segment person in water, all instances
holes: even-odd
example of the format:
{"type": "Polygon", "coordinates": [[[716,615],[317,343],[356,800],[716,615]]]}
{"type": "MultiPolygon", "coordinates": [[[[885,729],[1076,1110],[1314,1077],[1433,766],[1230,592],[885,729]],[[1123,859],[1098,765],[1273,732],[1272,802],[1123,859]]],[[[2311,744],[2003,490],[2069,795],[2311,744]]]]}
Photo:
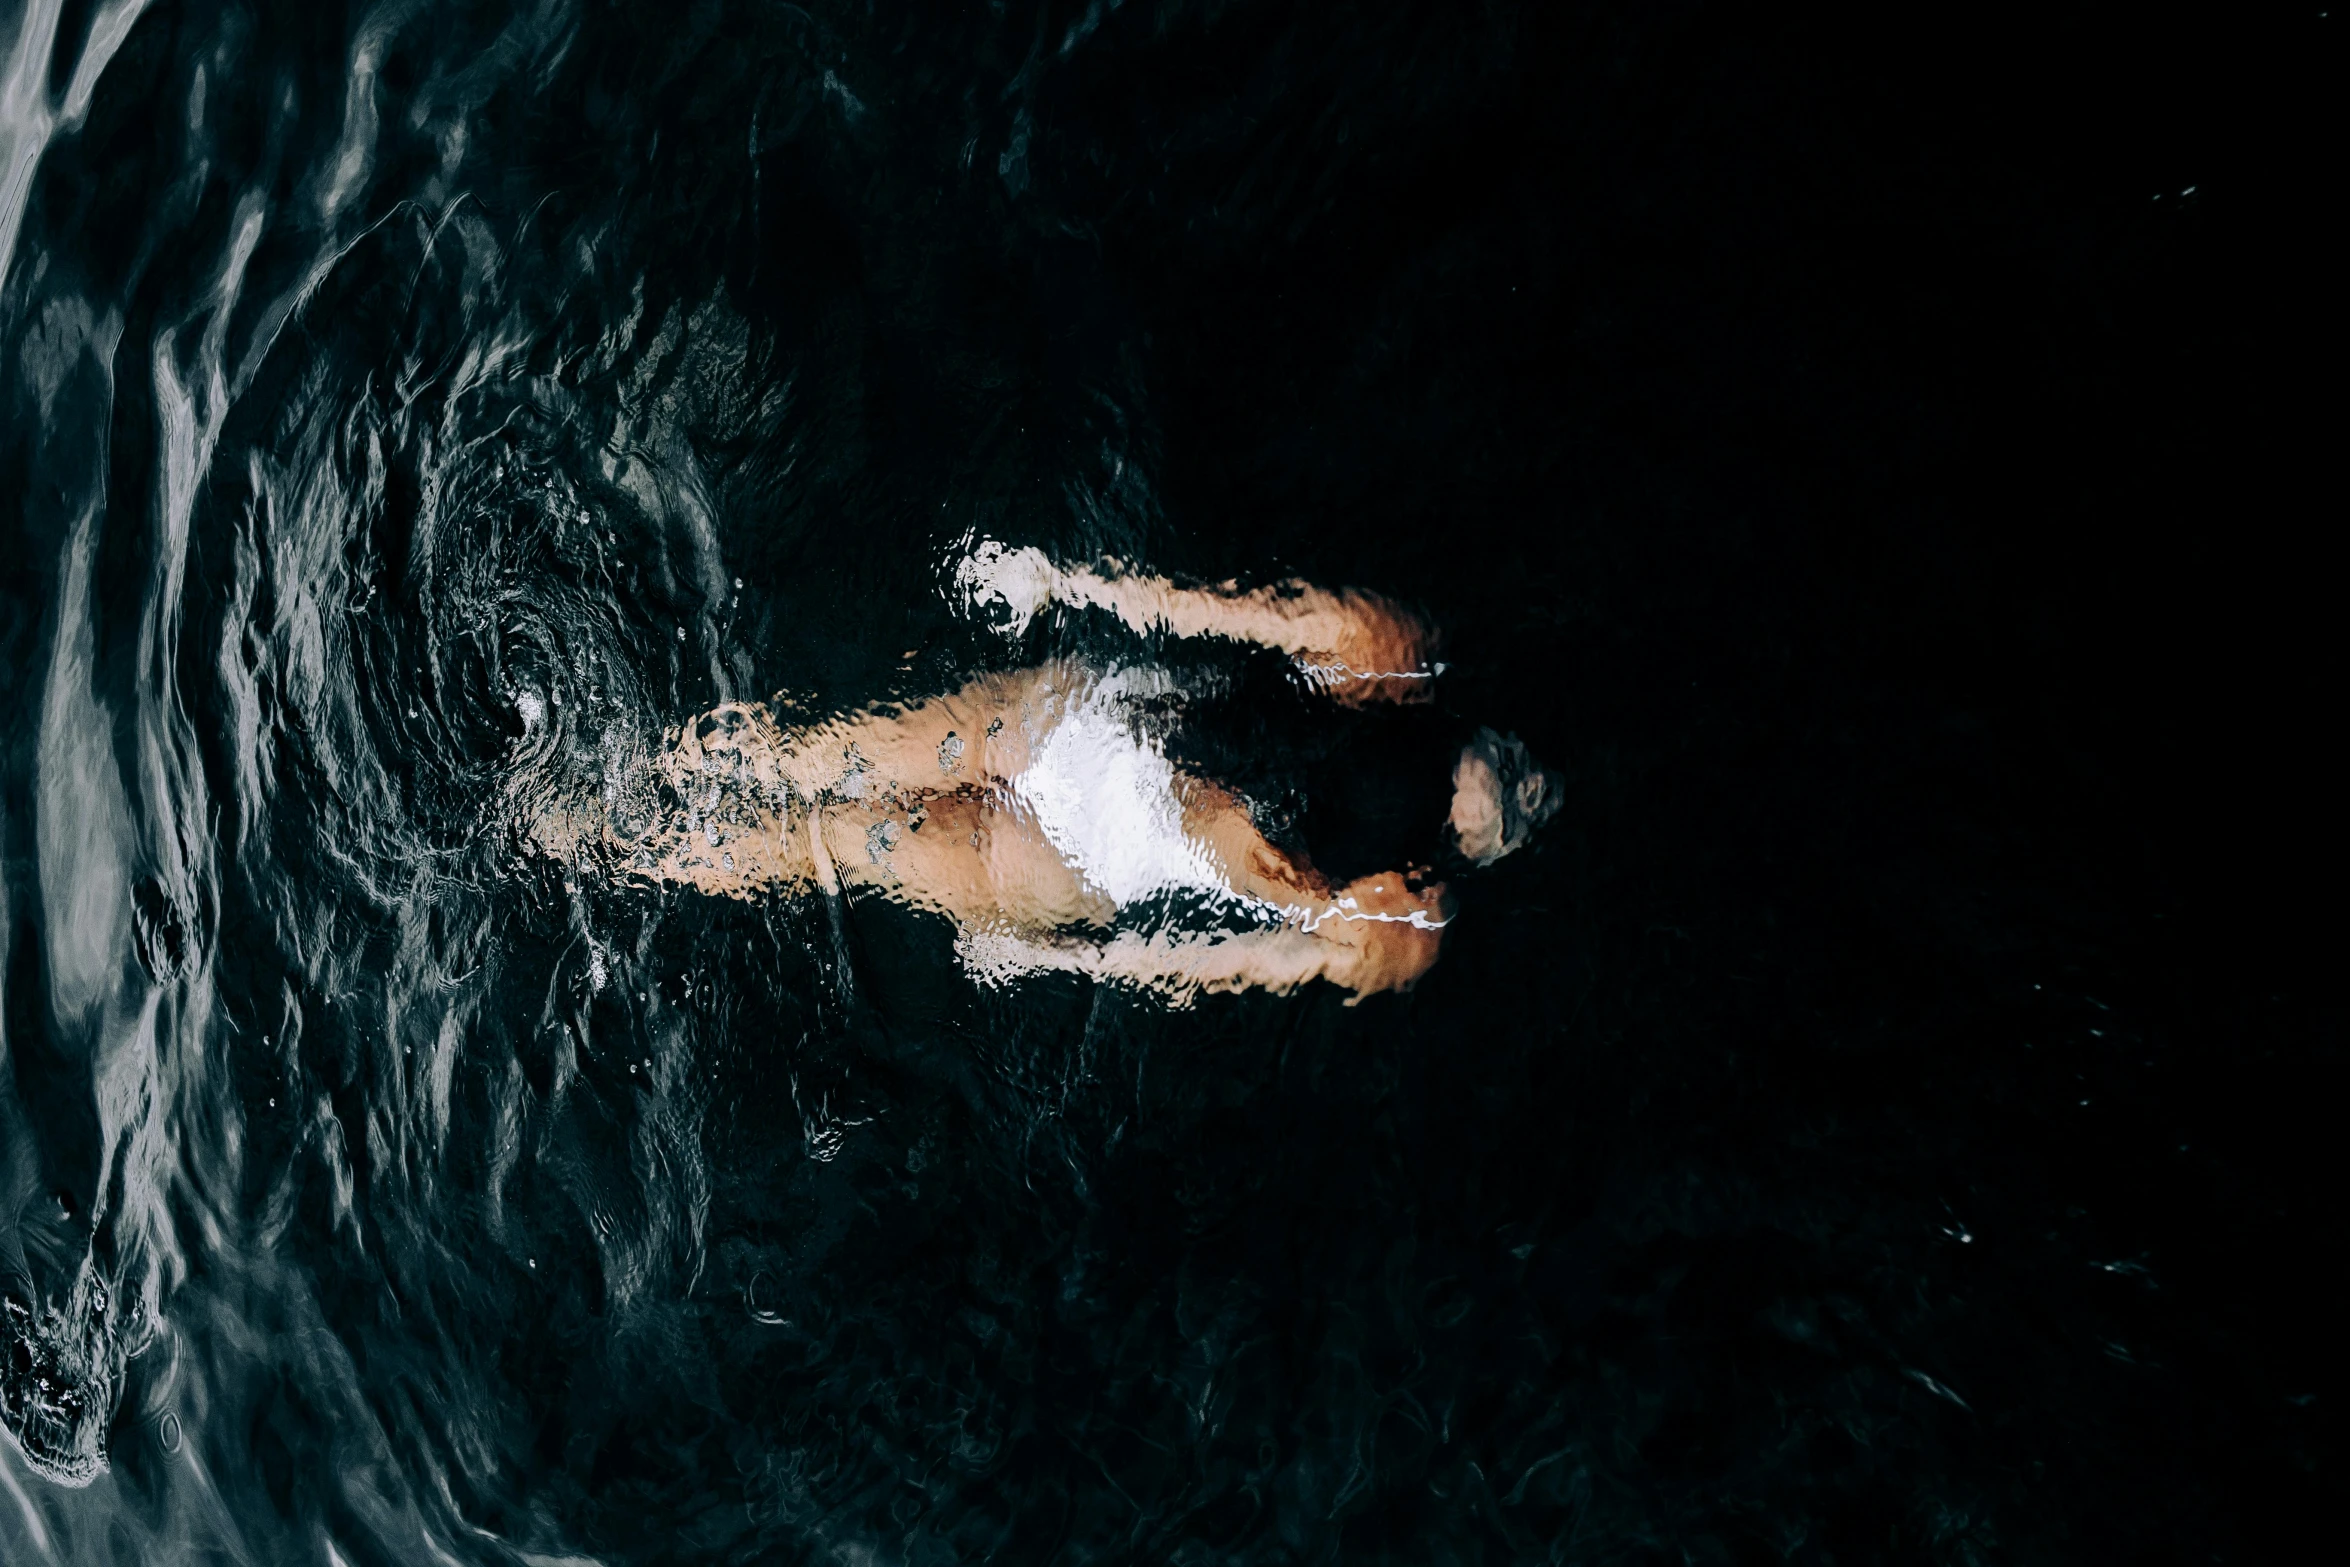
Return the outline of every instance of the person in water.
{"type": "MultiPolygon", "coordinates": [[[[1333,883],[1306,856],[1271,843],[1235,792],[1170,762],[1153,722],[1174,689],[1163,670],[1058,661],[1011,673],[987,674],[926,701],[787,728],[764,703],[725,704],[683,726],[633,782],[610,785],[604,797],[549,809],[529,829],[538,848],[580,868],[730,896],[862,888],[952,920],[962,963],[985,982],[1059,970],[1140,986],[1182,1002],[1203,992],[1292,989],[1320,977],[1360,997],[1409,987],[1434,965],[1454,912],[1453,898],[1427,865],[1406,865],[1333,883]]],[[[1289,582],[1263,589],[1189,588],[1111,568],[1058,568],[1040,552],[982,544],[956,573],[967,605],[1007,617],[1015,633],[1047,604],[1100,607],[1137,633],[1234,639],[1283,651],[1308,687],[1345,706],[1425,703],[1438,673],[1433,627],[1378,593],[1289,582]]],[[[1518,848],[1559,807],[1559,785],[1516,740],[1481,730],[1453,760],[1447,848],[1467,865],[1487,865],[1518,848]]]]}

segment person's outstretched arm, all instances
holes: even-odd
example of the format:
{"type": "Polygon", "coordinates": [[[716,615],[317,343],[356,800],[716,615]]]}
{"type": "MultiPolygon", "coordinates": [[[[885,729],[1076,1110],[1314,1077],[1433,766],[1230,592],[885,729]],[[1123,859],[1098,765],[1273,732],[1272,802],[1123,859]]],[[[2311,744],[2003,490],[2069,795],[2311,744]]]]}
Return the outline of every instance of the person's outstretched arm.
{"type": "Polygon", "coordinates": [[[1329,589],[1294,580],[1248,590],[1231,583],[1186,589],[1159,577],[1124,572],[1115,566],[1058,568],[1037,549],[1010,550],[985,542],[958,569],[956,582],[970,603],[1003,603],[1020,627],[1048,602],[1103,608],[1137,633],[1222,637],[1286,651],[1308,681],[1343,703],[1424,701],[1443,666],[1435,662],[1436,630],[1413,612],[1380,594],[1353,588],[1329,589]]]}

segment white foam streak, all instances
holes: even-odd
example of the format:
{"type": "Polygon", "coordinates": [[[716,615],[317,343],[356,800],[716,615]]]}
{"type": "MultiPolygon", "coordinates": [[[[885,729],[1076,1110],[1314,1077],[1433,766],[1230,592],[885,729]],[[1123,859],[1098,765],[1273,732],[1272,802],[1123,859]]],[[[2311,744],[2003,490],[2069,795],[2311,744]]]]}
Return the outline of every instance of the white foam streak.
{"type": "Polygon", "coordinates": [[[129,871],[133,830],[112,745],[113,718],[94,692],[91,580],[100,517],[94,505],[80,517],[60,565],[59,611],[40,729],[37,792],[37,860],[44,910],[51,1001],[61,1021],[78,1022],[112,993],[128,943],[129,871]]]}
{"type": "Polygon", "coordinates": [[[47,86],[64,0],[30,0],[18,20],[17,35],[4,72],[0,72],[0,286],[4,286],[40,159],[55,136],[78,129],[102,74],[147,6],[148,0],[112,0],[96,14],[63,99],[53,101],[47,86]]]}
{"type": "MultiPolygon", "coordinates": [[[[0,1480],[20,1509],[26,1539],[44,1562],[56,1563],[58,1559],[40,1511],[17,1477],[17,1460],[12,1439],[0,1440],[0,1480]]],[[[13,1550],[8,1559],[16,1559],[13,1550]]]]}

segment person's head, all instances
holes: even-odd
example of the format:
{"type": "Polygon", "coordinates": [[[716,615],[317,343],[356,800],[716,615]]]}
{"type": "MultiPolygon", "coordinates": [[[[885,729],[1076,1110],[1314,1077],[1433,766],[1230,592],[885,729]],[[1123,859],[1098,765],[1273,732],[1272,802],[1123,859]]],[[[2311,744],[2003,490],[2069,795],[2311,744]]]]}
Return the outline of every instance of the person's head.
{"type": "Polygon", "coordinates": [[[1489,865],[1524,845],[1563,805],[1563,788],[1558,777],[1535,761],[1520,738],[1485,728],[1462,750],[1454,769],[1454,796],[1448,826],[1461,853],[1478,866],[1489,865]]]}

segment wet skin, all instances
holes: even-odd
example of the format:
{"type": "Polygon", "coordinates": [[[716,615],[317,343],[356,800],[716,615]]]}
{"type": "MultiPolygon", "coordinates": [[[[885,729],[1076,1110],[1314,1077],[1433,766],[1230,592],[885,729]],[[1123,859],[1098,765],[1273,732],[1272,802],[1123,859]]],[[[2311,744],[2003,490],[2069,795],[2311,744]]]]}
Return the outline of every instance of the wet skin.
{"type": "MultiPolygon", "coordinates": [[[[557,808],[533,825],[537,846],[592,873],[613,873],[730,896],[863,887],[954,921],[965,963],[981,974],[1062,970],[1122,981],[1177,998],[1250,987],[1286,991],[1320,977],[1360,997],[1409,987],[1437,961],[1451,905],[1443,886],[1400,868],[1337,885],[1259,832],[1244,803],[1214,781],[1172,771],[1164,783],[1182,840],[1171,849],[1201,867],[1194,889],[1251,915],[1261,928],[1213,933],[1110,931],[1120,906],[1064,832],[1059,843],[1023,785],[1056,733],[1118,678],[1070,662],[975,679],[959,689],[901,709],[873,709],[789,730],[762,704],[724,706],[682,727],[648,768],[669,808],[628,812],[616,799],[557,808]]],[[[1378,594],[1292,582],[1259,589],[1189,588],[1107,567],[1057,568],[1038,552],[982,545],[956,575],[969,604],[1008,614],[1017,628],[1050,602],[1106,610],[1138,633],[1220,637],[1285,651],[1308,686],[1343,704],[1417,702],[1430,697],[1436,634],[1423,620],[1378,594]]]]}
{"type": "Polygon", "coordinates": [[[1270,928],[1206,937],[1099,938],[1118,908],[1052,841],[1018,789],[1042,742],[1096,683],[1090,670],[1064,664],[984,678],[905,710],[863,713],[788,731],[756,703],[720,708],[687,725],[652,767],[666,793],[682,804],[649,830],[629,834],[602,802],[552,812],[533,831],[542,848],[586,866],[727,896],[863,887],[951,919],[963,933],[1026,946],[1033,967],[1072,968],[1180,994],[1257,987],[1284,990],[1323,977],[1359,996],[1410,986],[1436,961],[1449,908],[1444,889],[1397,870],[1337,886],[1263,837],[1240,801],[1210,780],[1174,774],[1182,831],[1215,868],[1227,892],[1265,914],[1270,928]]]}

